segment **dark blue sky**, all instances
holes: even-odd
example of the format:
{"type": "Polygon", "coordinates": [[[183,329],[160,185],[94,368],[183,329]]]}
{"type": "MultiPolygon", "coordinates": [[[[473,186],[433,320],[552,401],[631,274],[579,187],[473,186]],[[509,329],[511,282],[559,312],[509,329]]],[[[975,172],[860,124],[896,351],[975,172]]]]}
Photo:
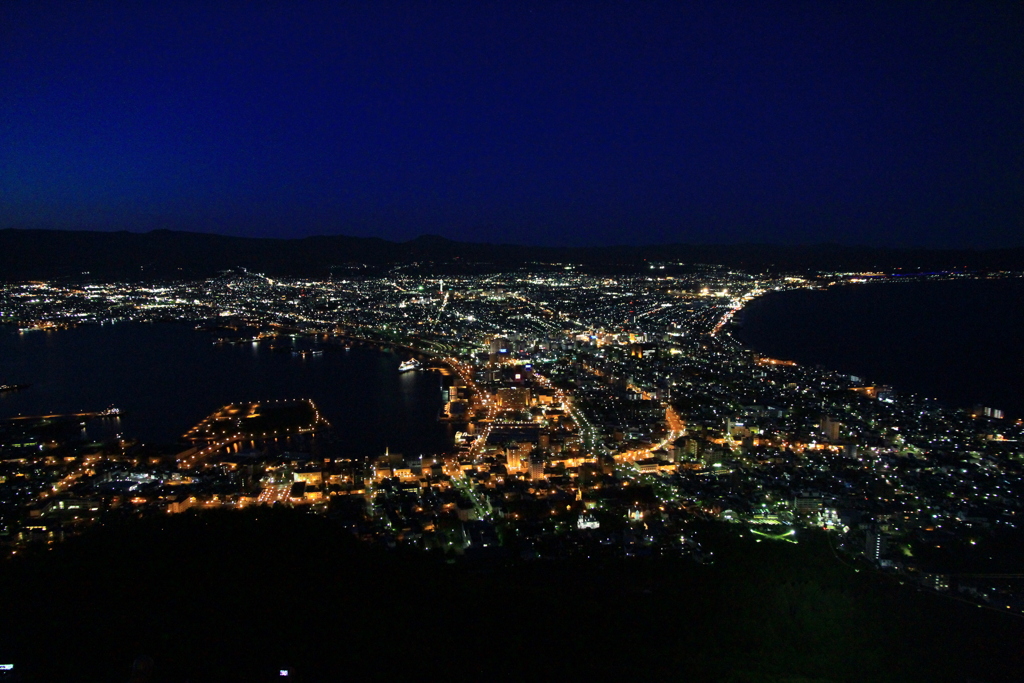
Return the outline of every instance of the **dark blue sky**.
{"type": "Polygon", "coordinates": [[[256,236],[295,236],[336,233],[404,239],[431,232],[457,239],[545,244],[598,244],[676,242],[817,242],[980,247],[1024,244],[1024,3],[1015,2],[689,2],[685,1],[439,2],[48,2],[8,0],[0,5],[0,226],[146,230],[163,227],[256,236]]]}

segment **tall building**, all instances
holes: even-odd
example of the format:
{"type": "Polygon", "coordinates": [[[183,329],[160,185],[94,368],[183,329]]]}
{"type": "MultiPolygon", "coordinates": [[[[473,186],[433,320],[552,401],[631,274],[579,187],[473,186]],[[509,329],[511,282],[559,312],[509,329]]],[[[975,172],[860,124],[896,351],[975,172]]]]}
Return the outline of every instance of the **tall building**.
{"type": "Polygon", "coordinates": [[[490,351],[489,358],[492,363],[505,359],[511,356],[513,351],[511,339],[499,336],[492,339],[490,345],[490,351]]]}
{"type": "Polygon", "coordinates": [[[820,426],[821,435],[833,443],[839,439],[839,431],[842,425],[840,422],[832,420],[829,416],[826,415],[821,417],[820,426]]]}
{"type": "Polygon", "coordinates": [[[876,529],[872,529],[867,532],[865,547],[865,557],[871,561],[876,562],[880,561],[886,550],[885,535],[876,529]]]}
{"type": "Polygon", "coordinates": [[[545,457],[536,454],[531,457],[529,468],[530,478],[533,480],[540,480],[545,478],[544,467],[545,469],[545,457]]]}

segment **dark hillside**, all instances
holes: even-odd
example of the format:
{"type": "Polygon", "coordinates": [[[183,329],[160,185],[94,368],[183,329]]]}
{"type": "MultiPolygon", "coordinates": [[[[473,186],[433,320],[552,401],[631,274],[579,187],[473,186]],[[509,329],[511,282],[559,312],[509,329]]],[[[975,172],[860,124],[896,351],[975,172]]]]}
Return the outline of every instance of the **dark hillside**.
{"type": "Polygon", "coordinates": [[[143,652],[156,660],[161,681],[268,681],[288,666],[302,681],[443,679],[457,681],[544,679],[716,681],[962,683],[969,679],[998,683],[1017,681],[1024,666],[1024,623],[1017,619],[930,595],[850,569],[834,560],[823,538],[810,538],[798,545],[761,543],[733,536],[732,527],[710,527],[704,532],[718,550],[718,563],[709,567],[678,561],[520,564],[497,566],[460,562],[452,566],[418,554],[385,553],[361,545],[328,521],[286,509],[167,517],[103,527],[56,548],[5,563],[0,570],[0,658],[16,661],[25,681],[126,681],[131,660],[143,652]]]}

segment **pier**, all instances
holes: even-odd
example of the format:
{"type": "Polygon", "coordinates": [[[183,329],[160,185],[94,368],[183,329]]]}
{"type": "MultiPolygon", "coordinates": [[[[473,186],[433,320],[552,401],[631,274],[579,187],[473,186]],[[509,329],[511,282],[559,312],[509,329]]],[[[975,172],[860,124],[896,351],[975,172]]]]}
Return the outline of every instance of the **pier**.
{"type": "Polygon", "coordinates": [[[63,414],[37,415],[29,416],[19,416],[4,418],[0,419],[0,421],[8,422],[45,420],[75,418],[85,418],[87,419],[109,417],[116,417],[120,416],[120,410],[116,408],[112,407],[105,410],[96,412],[86,412],[63,414]]]}

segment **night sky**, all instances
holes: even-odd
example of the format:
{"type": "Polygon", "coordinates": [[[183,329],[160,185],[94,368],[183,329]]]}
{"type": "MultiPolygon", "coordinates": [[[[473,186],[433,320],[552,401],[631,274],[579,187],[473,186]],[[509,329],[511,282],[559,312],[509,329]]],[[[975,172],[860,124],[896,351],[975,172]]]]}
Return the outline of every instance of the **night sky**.
{"type": "Polygon", "coordinates": [[[8,0],[0,4],[0,227],[152,230],[166,228],[256,236],[355,235],[404,240],[429,232],[463,240],[558,245],[678,242],[825,242],[904,246],[1024,246],[1024,3],[1016,2],[739,2],[715,1],[411,2],[36,2],[8,0]]]}

